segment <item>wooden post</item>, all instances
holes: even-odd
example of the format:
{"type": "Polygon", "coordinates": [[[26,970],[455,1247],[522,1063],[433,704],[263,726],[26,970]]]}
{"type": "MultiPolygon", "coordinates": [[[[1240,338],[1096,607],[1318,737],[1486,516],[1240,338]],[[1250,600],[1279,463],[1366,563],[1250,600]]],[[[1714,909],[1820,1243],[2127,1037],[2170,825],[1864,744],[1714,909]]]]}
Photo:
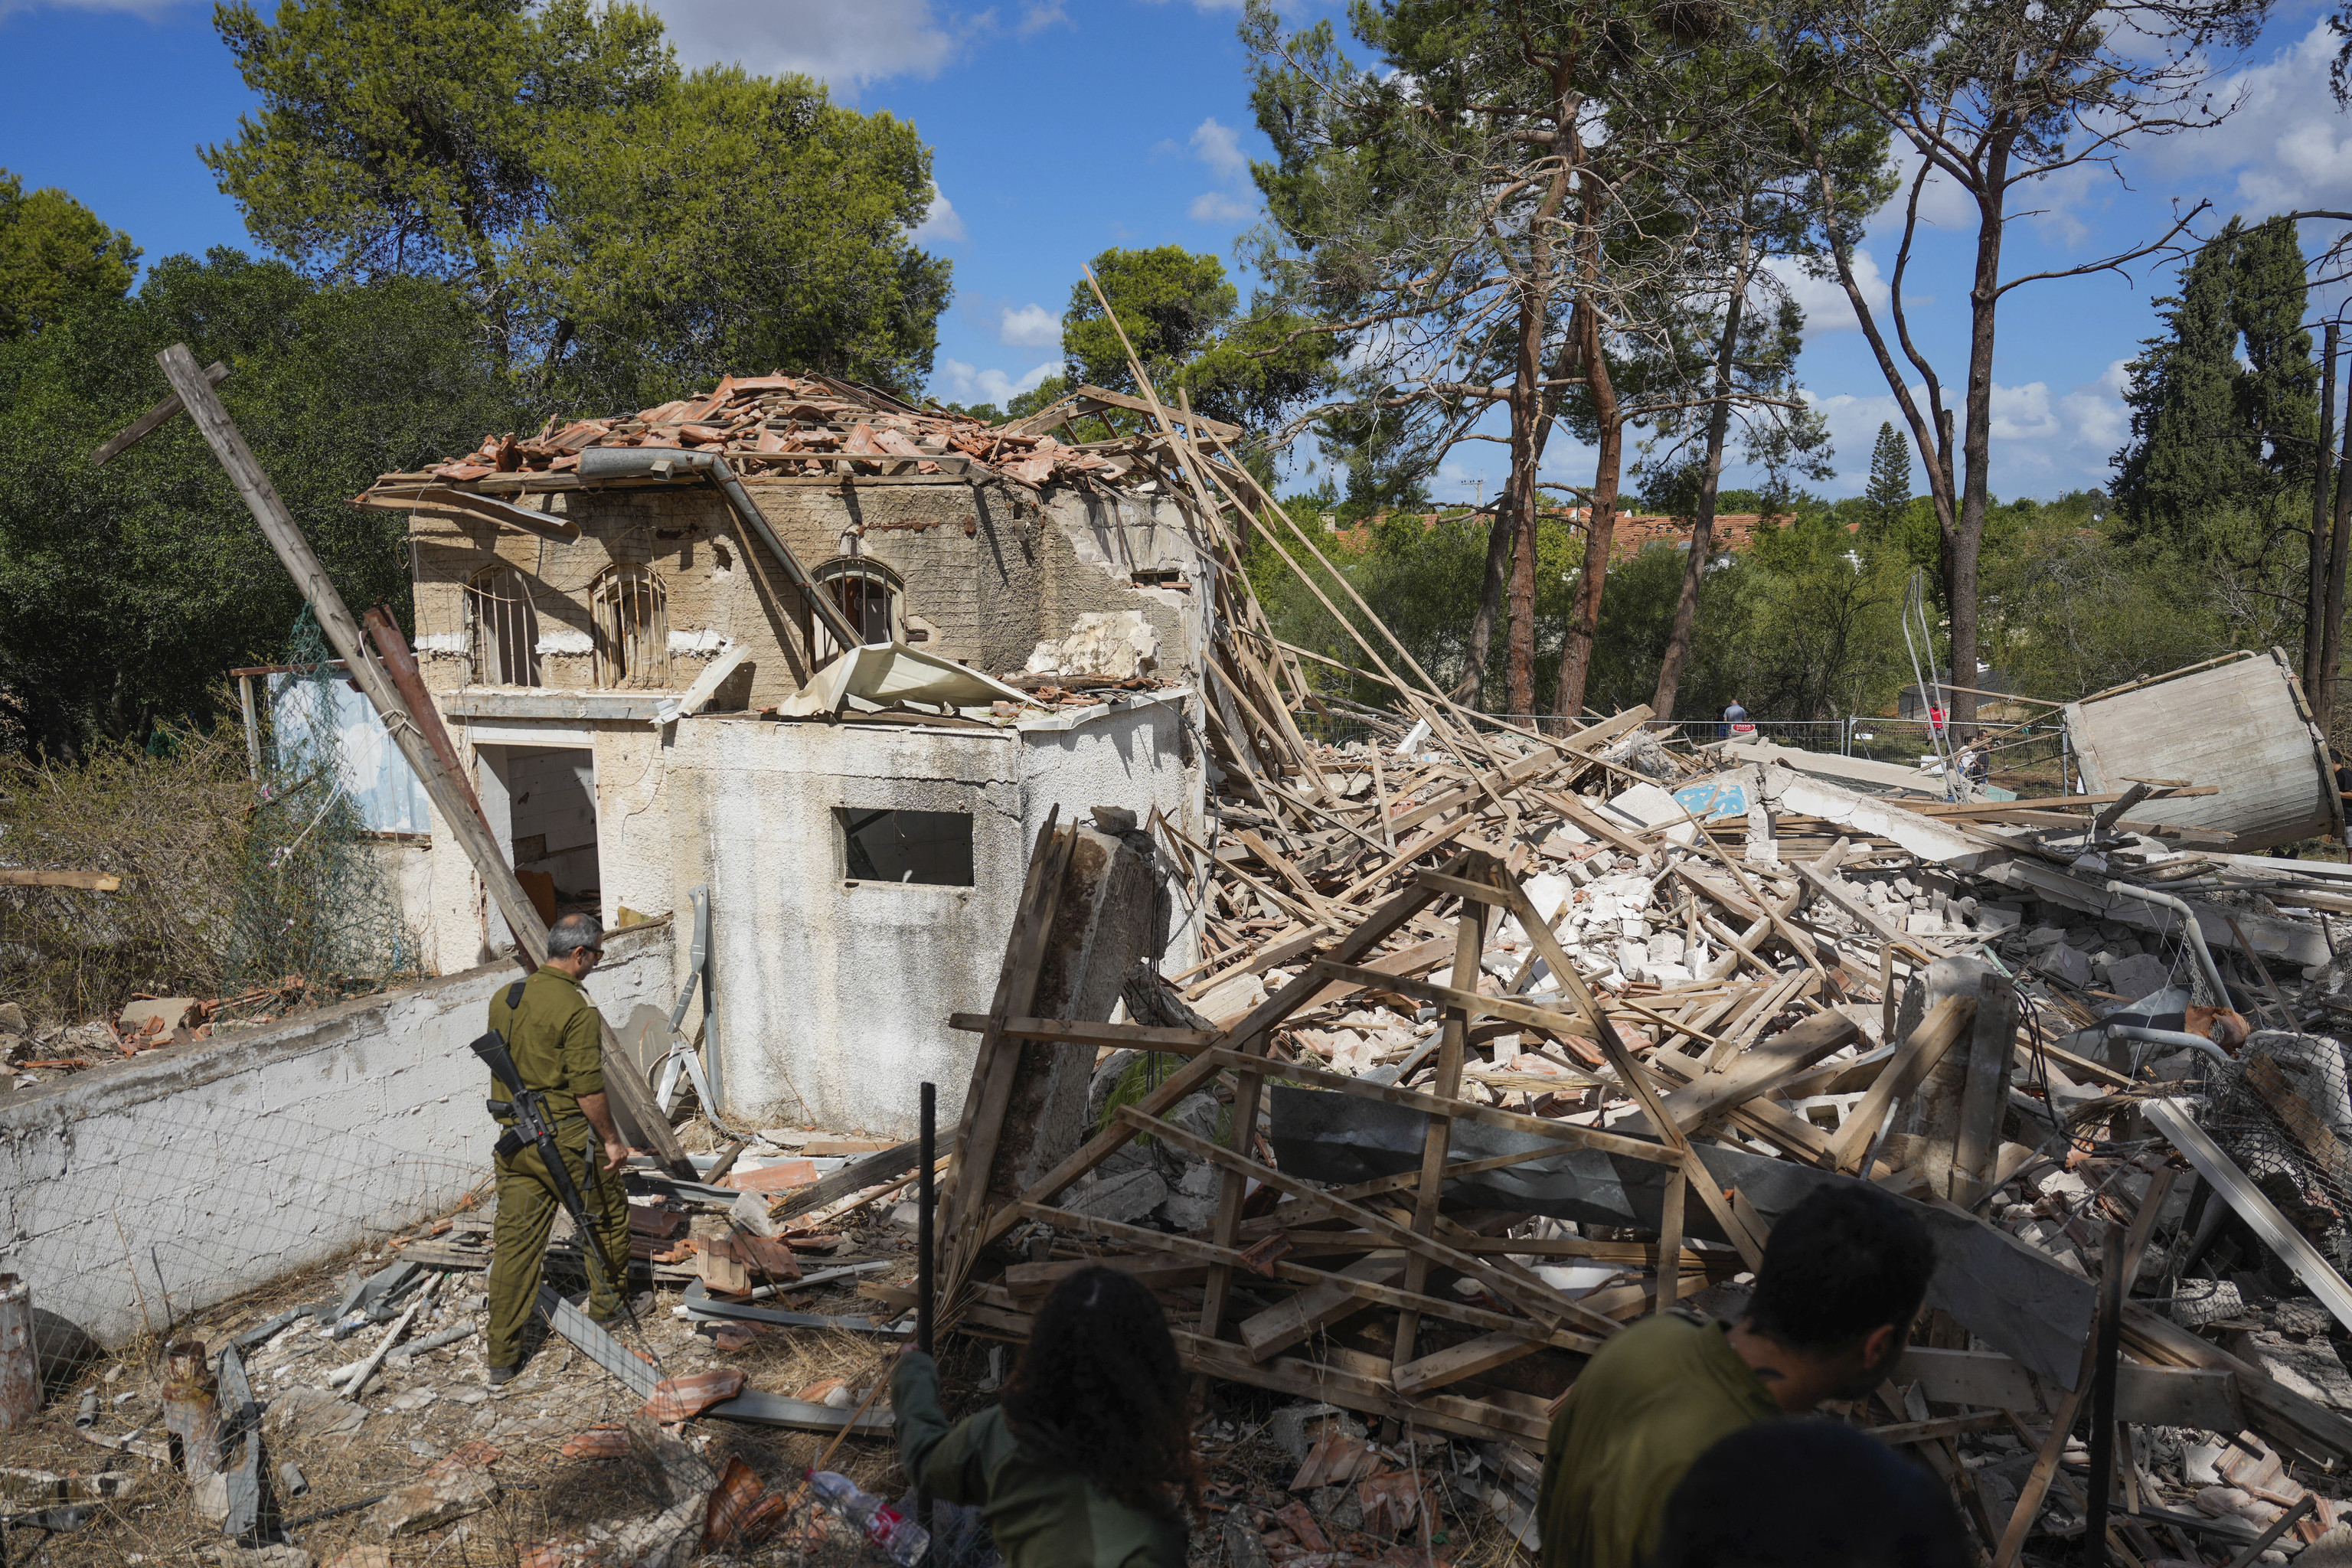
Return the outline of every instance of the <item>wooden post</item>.
{"type": "Polygon", "coordinates": [[[248,754],[249,776],[258,783],[261,768],[261,760],[257,706],[250,674],[237,677],[244,730],[248,754]]]}
{"type": "MultiPolygon", "coordinates": [[[[1428,1121],[1412,1227],[1415,1234],[1426,1237],[1434,1233],[1450,1142],[1451,1118],[1432,1115],[1428,1121]]],[[[1465,899],[1456,921],[1455,952],[1449,982],[1457,990],[1475,991],[1479,981],[1486,914],[1486,907],[1465,899]]],[[[1459,1007],[1448,1007],[1444,1015],[1433,1094],[1450,1100],[1459,1096],[1468,1026],[1468,1012],[1459,1007]]],[[[1413,1361],[1420,1313],[1408,1308],[1399,1312],[1392,1352],[1392,1373],[1413,1361]]],[[[1430,1264],[1426,1258],[1417,1253],[1407,1256],[1402,1289],[1417,1295],[1425,1289],[1430,1264]]]]}
{"type": "MultiPolygon", "coordinates": [[[[1993,973],[1981,978],[1959,1105],[1948,1195],[1961,1206],[1971,1206],[1989,1186],[1996,1172],[2000,1121],[2007,1108],[2013,1059],[2017,999],[2014,984],[2005,977],[1993,973]]],[[[1931,1184],[1937,1173],[1929,1172],[1931,1184]]]]}
{"type": "Polygon", "coordinates": [[[20,1430],[35,1420],[42,1403],[42,1386],[33,1339],[28,1285],[14,1274],[0,1275],[0,1433],[20,1430]]]}
{"type": "MultiPolygon", "coordinates": [[[[402,754],[425,787],[442,822],[464,849],[514,936],[516,960],[526,973],[536,972],[546,954],[547,930],[477,810],[467,805],[471,791],[441,763],[403,703],[391,676],[367,647],[359,626],[186,347],[176,343],[158,356],[167,378],[298,587],[354,681],[368,698],[402,754]]],[[[607,1076],[607,1093],[643,1141],[650,1144],[667,1169],[681,1179],[694,1179],[696,1173],[642,1079],[625,1069],[607,1076]]],[[[615,1064],[628,1061],[608,1021],[604,1022],[603,1049],[615,1064]]]]}

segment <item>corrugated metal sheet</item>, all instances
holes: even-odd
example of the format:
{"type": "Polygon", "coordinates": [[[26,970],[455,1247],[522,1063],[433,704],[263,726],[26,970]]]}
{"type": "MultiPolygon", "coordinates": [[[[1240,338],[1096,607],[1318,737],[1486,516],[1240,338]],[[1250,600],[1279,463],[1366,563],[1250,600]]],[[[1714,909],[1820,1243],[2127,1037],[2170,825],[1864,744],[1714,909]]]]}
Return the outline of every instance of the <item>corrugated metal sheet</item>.
{"type": "Polygon", "coordinates": [[[2294,676],[2283,655],[2274,650],[2069,705],[2063,712],[2087,790],[2095,793],[2127,789],[2130,779],[2179,779],[2219,787],[2218,795],[2150,803],[2131,815],[2238,834],[2237,850],[2249,852],[2342,831],[2321,735],[2309,720],[2294,676]]]}

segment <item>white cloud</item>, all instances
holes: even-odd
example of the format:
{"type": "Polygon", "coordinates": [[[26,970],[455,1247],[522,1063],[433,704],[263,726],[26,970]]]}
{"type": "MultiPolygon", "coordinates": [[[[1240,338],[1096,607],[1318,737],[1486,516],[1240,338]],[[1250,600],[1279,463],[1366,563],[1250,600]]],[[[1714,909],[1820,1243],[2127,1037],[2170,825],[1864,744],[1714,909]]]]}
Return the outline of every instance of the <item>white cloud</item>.
{"type": "Polygon", "coordinates": [[[932,388],[934,394],[944,388],[950,401],[964,404],[982,403],[1002,405],[1019,394],[1030,391],[1062,367],[1058,361],[1051,361],[1036,365],[1016,379],[997,368],[982,369],[950,357],[941,362],[939,376],[932,388]]]}
{"type": "Polygon", "coordinates": [[[1222,179],[1233,180],[1246,173],[1248,161],[1239,145],[1237,132],[1211,117],[1195,129],[1190,139],[1190,145],[1195,155],[1222,179]]]}
{"type": "Polygon", "coordinates": [[[1063,0],[1032,0],[1025,7],[1016,30],[1020,36],[1026,37],[1055,25],[1071,25],[1063,0]]]}
{"type": "Polygon", "coordinates": [[[1990,410],[1990,437],[1996,442],[2039,441],[2058,434],[2059,426],[2051,411],[2047,384],[2035,382],[2012,388],[1994,384],[1990,410]]]}
{"type": "MultiPolygon", "coordinates": [[[[1827,332],[1859,330],[1859,325],[1843,285],[1833,277],[1815,277],[1795,258],[1774,257],[1768,259],[1765,266],[1805,314],[1805,335],[1809,339],[1827,332]]],[[[1853,252],[1853,269],[1866,302],[1874,313],[1885,310],[1890,290],[1868,247],[1860,247],[1853,252]]]]}
{"type": "Polygon", "coordinates": [[[2342,207],[2352,202],[2352,123],[2333,110],[2327,74],[2340,41],[2324,19],[2273,57],[2214,83],[2216,101],[2236,104],[2235,111],[2215,130],[2185,133],[2152,142],[2143,157],[2167,174],[2234,176],[2235,197],[2218,188],[2212,194],[2254,216],[2304,207],[2342,207]]]}
{"type": "Polygon", "coordinates": [[[1211,191],[1201,195],[1194,199],[1188,209],[1190,217],[1200,222],[1234,222],[1244,220],[1252,216],[1254,209],[1232,196],[1221,192],[1211,191]]]}
{"type": "Polygon", "coordinates": [[[993,11],[941,14],[934,0],[799,0],[782,5],[771,0],[653,0],[684,63],[689,66],[738,62],[761,75],[797,70],[846,90],[900,76],[935,77],[977,33],[994,25],[993,11]]]}
{"type": "Polygon", "coordinates": [[[1062,321],[1038,304],[1031,303],[1017,309],[1005,307],[1001,310],[998,329],[999,341],[1010,345],[1059,347],[1062,342],[1062,321]]]}
{"type": "Polygon", "coordinates": [[[932,199],[923,219],[910,233],[915,239],[961,242],[970,238],[964,221],[934,184],[932,199]]]}

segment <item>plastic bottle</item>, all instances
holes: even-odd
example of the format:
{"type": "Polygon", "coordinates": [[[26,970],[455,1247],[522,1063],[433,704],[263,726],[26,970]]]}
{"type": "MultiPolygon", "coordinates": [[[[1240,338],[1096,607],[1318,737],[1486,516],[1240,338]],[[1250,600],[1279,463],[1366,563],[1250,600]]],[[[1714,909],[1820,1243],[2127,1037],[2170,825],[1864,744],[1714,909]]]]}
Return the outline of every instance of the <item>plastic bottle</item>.
{"type": "Polygon", "coordinates": [[[856,1526],[901,1568],[914,1568],[929,1548],[929,1532],[877,1497],[864,1491],[847,1478],[838,1473],[810,1471],[807,1479],[817,1498],[830,1510],[856,1526]]]}

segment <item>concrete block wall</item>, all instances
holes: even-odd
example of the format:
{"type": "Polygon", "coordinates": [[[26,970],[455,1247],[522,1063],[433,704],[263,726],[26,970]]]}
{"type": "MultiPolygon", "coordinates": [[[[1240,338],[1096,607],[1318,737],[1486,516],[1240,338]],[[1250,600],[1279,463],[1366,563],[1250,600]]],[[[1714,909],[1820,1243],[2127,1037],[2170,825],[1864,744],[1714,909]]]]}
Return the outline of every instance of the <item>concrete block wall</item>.
{"type": "MultiPolygon", "coordinates": [[[[488,996],[519,973],[500,963],[419,983],[265,1029],[200,1041],[0,1097],[0,1268],[28,1279],[36,1307],[69,1319],[110,1346],[129,1342],[179,1317],[351,1250],[456,1203],[487,1177],[495,1127],[482,1107],[488,1076],[466,1047],[483,1030],[488,996]]],[[[614,934],[588,992],[616,1025],[639,1003],[667,1000],[674,969],[672,925],[661,921],[614,934]]]]}

